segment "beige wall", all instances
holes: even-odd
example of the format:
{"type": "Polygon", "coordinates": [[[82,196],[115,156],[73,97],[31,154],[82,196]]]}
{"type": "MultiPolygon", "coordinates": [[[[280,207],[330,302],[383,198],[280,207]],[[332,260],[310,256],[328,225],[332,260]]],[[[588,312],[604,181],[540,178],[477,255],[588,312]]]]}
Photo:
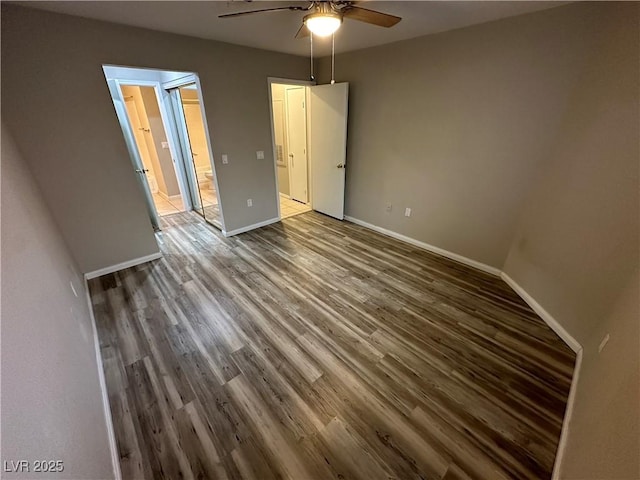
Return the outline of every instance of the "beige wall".
{"type": "Polygon", "coordinates": [[[555,131],[555,139],[540,166],[540,171],[526,200],[504,269],[510,275],[553,314],[563,319],[564,326],[582,343],[587,341],[599,320],[603,317],[638,263],[639,139],[640,126],[638,116],[638,4],[629,3],[602,7],[581,6],[568,9],[591,11],[602,19],[592,23],[589,38],[590,48],[555,131]]]}
{"type": "Polygon", "coordinates": [[[308,70],[307,59],[221,43],[100,22],[28,9],[2,3],[2,110],[68,244],[82,271],[87,272],[158,252],[141,191],[136,181],[102,70],[102,64],[111,64],[197,72],[200,79],[220,188],[219,195],[223,207],[227,230],[233,230],[278,216],[271,142],[267,77],[305,78],[308,70]],[[229,155],[229,165],[222,165],[219,159],[224,152],[229,155]],[[257,150],[265,151],[265,160],[256,160],[257,150]],[[247,198],[253,198],[253,207],[247,207],[247,198]]]}
{"type": "MultiPolygon", "coordinates": [[[[593,48],[592,30],[597,27],[600,6],[578,5],[558,8],[336,56],[337,81],[350,81],[346,214],[498,268],[502,266],[508,254],[525,197],[553,144],[558,126],[587,56],[593,48]],[[405,207],[412,207],[412,217],[404,217],[405,207]],[[384,210],[387,203],[394,205],[390,214],[384,210]]],[[[323,58],[319,65],[319,79],[325,82],[329,80],[330,58],[323,58]]]]}
{"type": "MultiPolygon", "coordinates": [[[[45,474],[46,478],[113,478],[113,473],[103,405],[99,383],[93,333],[83,279],[47,207],[47,203],[35,183],[10,134],[2,124],[1,206],[2,343],[1,366],[1,414],[2,460],[60,460],[64,462],[64,471],[61,475],[45,474]],[[72,293],[70,282],[77,293],[77,297],[72,293]]],[[[2,478],[33,478],[33,473],[24,475],[3,473],[2,478]]]]}
{"type": "MultiPolygon", "coordinates": [[[[634,480],[640,478],[640,362],[639,358],[640,318],[640,283],[636,264],[636,269],[602,316],[590,339],[584,343],[584,354],[579,380],[575,408],[572,418],[561,478],[575,480],[627,479],[634,480]],[[611,339],[602,352],[598,354],[598,345],[607,332],[611,339]]],[[[589,298],[586,292],[584,299],[589,298]]]]}
{"type": "MultiPolygon", "coordinates": [[[[638,381],[640,346],[638,299],[639,152],[638,3],[580,3],[336,57],[337,80],[351,82],[346,214],[503,269],[559,321],[584,346],[584,357],[561,479],[640,478],[638,435],[640,387],[638,381]],[[612,338],[601,355],[596,348],[607,332],[612,338]],[[413,208],[414,216],[408,219],[401,215],[406,205],[413,208]],[[395,206],[390,216],[383,212],[387,201],[395,206]]],[[[328,80],[329,59],[320,61],[320,79],[328,80]]]]}
{"type": "Polygon", "coordinates": [[[581,11],[599,15],[589,35],[590,48],[556,130],[556,137],[541,168],[541,175],[528,196],[504,270],[557,319],[584,346],[584,361],[581,371],[566,458],[565,478],[640,478],[640,382],[640,320],[638,288],[640,196],[640,157],[639,4],[630,3],[606,6],[568,7],[569,11],[581,11]],[[611,338],[602,354],[598,354],[598,345],[607,333],[611,338]]]}

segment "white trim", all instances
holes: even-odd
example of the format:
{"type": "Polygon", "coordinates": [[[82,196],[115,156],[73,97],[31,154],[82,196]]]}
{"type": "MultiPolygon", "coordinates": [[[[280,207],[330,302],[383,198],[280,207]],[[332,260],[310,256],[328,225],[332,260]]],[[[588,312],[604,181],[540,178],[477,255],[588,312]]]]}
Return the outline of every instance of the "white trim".
{"type": "Polygon", "coordinates": [[[228,237],[243,233],[259,228],[281,221],[279,217],[277,217],[268,220],[237,229],[229,232],[222,230],[223,236],[228,237]]]}
{"type": "Polygon", "coordinates": [[[115,480],[122,480],[122,475],[119,461],[120,457],[117,445],[111,412],[102,359],[96,323],[86,277],[85,279],[85,294],[88,305],[90,318],[93,332],[93,337],[98,373],[99,384],[101,392],[109,445],[111,454],[112,466],[115,480]]]}
{"type": "Polygon", "coordinates": [[[90,272],[84,274],[84,278],[88,280],[135,266],[158,259],[162,257],[162,252],[156,252],[156,253],[127,261],[90,272]]]}
{"type": "Polygon", "coordinates": [[[540,316],[551,329],[577,354],[582,348],[578,341],[566,331],[564,327],[531,296],[506,273],[501,271],[500,277],[532,308],[536,314],[540,316]]]}
{"type": "Polygon", "coordinates": [[[344,219],[355,224],[359,225],[385,235],[405,242],[436,254],[443,256],[493,275],[500,276],[501,272],[499,269],[477,261],[426,243],[387,229],[377,226],[345,214],[344,219]]]}

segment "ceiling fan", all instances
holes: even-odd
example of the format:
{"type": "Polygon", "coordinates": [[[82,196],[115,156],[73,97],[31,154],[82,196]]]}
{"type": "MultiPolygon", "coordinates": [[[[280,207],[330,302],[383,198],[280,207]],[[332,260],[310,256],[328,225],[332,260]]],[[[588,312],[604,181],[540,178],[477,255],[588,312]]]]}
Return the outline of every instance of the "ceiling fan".
{"type": "Polygon", "coordinates": [[[389,28],[400,22],[401,18],[396,16],[356,6],[362,2],[337,0],[322,0],[318,1],[311,1],[307,7],[295,5],[244,11],[220,15],[219,18],[227,18],[259,13],[287,10],[309,12],[303,19],[303,24],[296,34],[296,38],[301,38],[309,35],[309,31],[318,36],[328,36],[334,33],[341,25],[344,18],[351,19],[375,25],[389,28]]]}

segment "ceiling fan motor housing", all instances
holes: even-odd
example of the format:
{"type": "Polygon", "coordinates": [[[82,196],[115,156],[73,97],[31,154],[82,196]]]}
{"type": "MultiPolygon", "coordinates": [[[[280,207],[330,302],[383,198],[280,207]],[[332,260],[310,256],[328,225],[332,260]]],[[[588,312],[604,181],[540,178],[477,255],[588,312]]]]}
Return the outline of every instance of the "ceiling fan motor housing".
{"type": "Polygon", "coordinates": [[[312,8],[313,12],[307,15],[303,19],[304,25],[313,33],[318,36],[327,36],[333,34],[340,26],[342,22],[342,14],[334,7],[333,2],[313,2],[312,8]]]}

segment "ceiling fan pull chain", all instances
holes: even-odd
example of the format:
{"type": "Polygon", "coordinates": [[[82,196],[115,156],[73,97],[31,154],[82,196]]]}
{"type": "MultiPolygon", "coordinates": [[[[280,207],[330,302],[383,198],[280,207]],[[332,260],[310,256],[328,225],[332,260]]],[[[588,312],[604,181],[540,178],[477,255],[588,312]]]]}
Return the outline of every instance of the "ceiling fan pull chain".
{"type": "Polygon", "coordinates": [[[313,56],[313,34],[314,33],[310,32],[310,49],[311,51],[310,60],[311,74],[310,79],[312,82],[315,81],[314,73],[313,56]]]}
{"type": "Polygon", "coordinates": [[[331,75],[331,85],[335,84],[335,73],[334,75],[335,69],[335,34],[336,33],[332,34],[332,54],[331,75]]]}

